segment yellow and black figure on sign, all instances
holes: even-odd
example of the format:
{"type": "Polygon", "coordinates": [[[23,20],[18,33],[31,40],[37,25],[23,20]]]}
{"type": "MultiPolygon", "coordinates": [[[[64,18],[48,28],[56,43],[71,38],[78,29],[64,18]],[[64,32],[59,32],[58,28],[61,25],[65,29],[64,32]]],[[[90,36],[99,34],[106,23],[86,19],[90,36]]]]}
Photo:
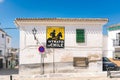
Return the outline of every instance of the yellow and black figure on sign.
{"type": "Polygon", "coordinates": [[[64,48],[64,27],[47,27],[47,33],[46,37],[47,35],[47,40],[46,47],[49,48],[64,48]]]}

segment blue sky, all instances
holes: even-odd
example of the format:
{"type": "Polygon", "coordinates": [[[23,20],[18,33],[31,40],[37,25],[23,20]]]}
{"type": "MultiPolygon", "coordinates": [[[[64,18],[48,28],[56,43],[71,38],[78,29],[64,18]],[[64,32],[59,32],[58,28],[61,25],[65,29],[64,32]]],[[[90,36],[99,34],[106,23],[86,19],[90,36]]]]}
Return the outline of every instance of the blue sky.
{"type": "MultiPolygon", "coordinates": [[[[107,34],[106,29],[106,27],[112,25],[112,24],[116,24],[120,23],[120,0],[0,0],[0,21],[1,25],[0,27],[5,28],[17,27],[14,24],[15,17],[16,18],[46,18],[48,17],[53,18],[57,17],[66,18],[108,18],[109,20],[108,24],[105,25],[103,29],[103,34],[107,34]]],[[[11,29],[12,30],[9,29],[5,30],[10,36],[11,34],[12,40],[12,46],[15,47],[19,47],[19,30],[11,29]]]]}

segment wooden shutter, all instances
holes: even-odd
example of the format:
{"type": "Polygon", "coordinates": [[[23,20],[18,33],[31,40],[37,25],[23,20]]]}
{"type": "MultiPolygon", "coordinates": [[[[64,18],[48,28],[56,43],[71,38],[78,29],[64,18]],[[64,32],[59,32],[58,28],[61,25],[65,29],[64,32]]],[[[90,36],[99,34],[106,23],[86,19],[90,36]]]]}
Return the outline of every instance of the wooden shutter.
{"type": "Polygon", "coordinates": [[[85,41],[85,33],[84,29],[76,29],[76,42],[79,43],[84,43],[85,41]]]}

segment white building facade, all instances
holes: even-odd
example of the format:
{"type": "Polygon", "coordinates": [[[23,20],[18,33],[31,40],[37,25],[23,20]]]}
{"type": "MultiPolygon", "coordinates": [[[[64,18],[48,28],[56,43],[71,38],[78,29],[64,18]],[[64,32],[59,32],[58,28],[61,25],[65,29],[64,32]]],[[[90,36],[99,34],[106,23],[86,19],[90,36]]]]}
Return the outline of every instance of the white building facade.
{"type": "Polygon", "coordinates": [[[109,26],[108,31],[108,50],[107,57],[114,58],[115,59],[120,58],[120,24],[116,24],[116,25],[109,26]]]}
{"type": "Polygon", "coordinates": [[[1,29],[0,30],[0,68],[7,68],[9,64],[8,63],[8,59],[7,59],[10,52],[11,46],[11,38],[6,32],[1,29]]]}
{"type": "Polygon", "coordinates": [[[103,44],[103,39],[102,28],[108,21],[108,19],[103,19],[97,18],[93,19],[81,18],[37,18],[33,19],[29,18],[17,18],[15,21],[16,26],[20,29],[20,49],[19,60],[20,62],[19,69],[20,74],[40,74],[43,70],[42,66],[41,68],[43,62],[42,62],[44,59],[44,71],[45,73],[62,72],[86,72],[90,72],[102,71],[102,64],[103,44]],[[58,28],[64,28],[64,38],[64,47],[60,48],[47,48],[46,45],[47,42],[46,42],[48,34],[48,28],[54,28],[55,30],[56,26],[58,28]],[[83,62],[79,62],[79,61],[83,59],[79,59],[80,58],[86,58],[87,62],[86,62],[88,65],[84,67],[83,65],[81,68],[81,63],[85,63],[84,62],[84,59],[83,62]],[[38,50],[39,46],[43,46],[45,48],[45,52],[41,53],[38,50]],[[33,32],[34,28],[37,33],[33,35],[33,32]],[[76,62],[75,64],[75,60],[78,58],[78,62],[76,62]],[[42,60],[41,56],[45,58],[42,60]],[[74,65],[79,64],[76,66],[74,65]]]}
{"type": "Polygon", "coordinates": [[[103,57],[108,57],[108,35],[103,35],[103,57]]]}

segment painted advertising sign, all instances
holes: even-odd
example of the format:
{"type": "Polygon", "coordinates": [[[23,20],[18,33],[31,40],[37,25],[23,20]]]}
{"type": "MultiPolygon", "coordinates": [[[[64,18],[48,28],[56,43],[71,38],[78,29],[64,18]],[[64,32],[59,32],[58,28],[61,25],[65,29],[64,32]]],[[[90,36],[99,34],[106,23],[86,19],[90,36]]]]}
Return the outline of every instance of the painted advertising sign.
{"type": "Polygon", "coordinates": [[[64,27],[47,27],[47,31],[46,34],[47,38],[46,47],[49,48],[64,48],[64,42],[65,34],[64,30],[65,32],[64,27]]]}

